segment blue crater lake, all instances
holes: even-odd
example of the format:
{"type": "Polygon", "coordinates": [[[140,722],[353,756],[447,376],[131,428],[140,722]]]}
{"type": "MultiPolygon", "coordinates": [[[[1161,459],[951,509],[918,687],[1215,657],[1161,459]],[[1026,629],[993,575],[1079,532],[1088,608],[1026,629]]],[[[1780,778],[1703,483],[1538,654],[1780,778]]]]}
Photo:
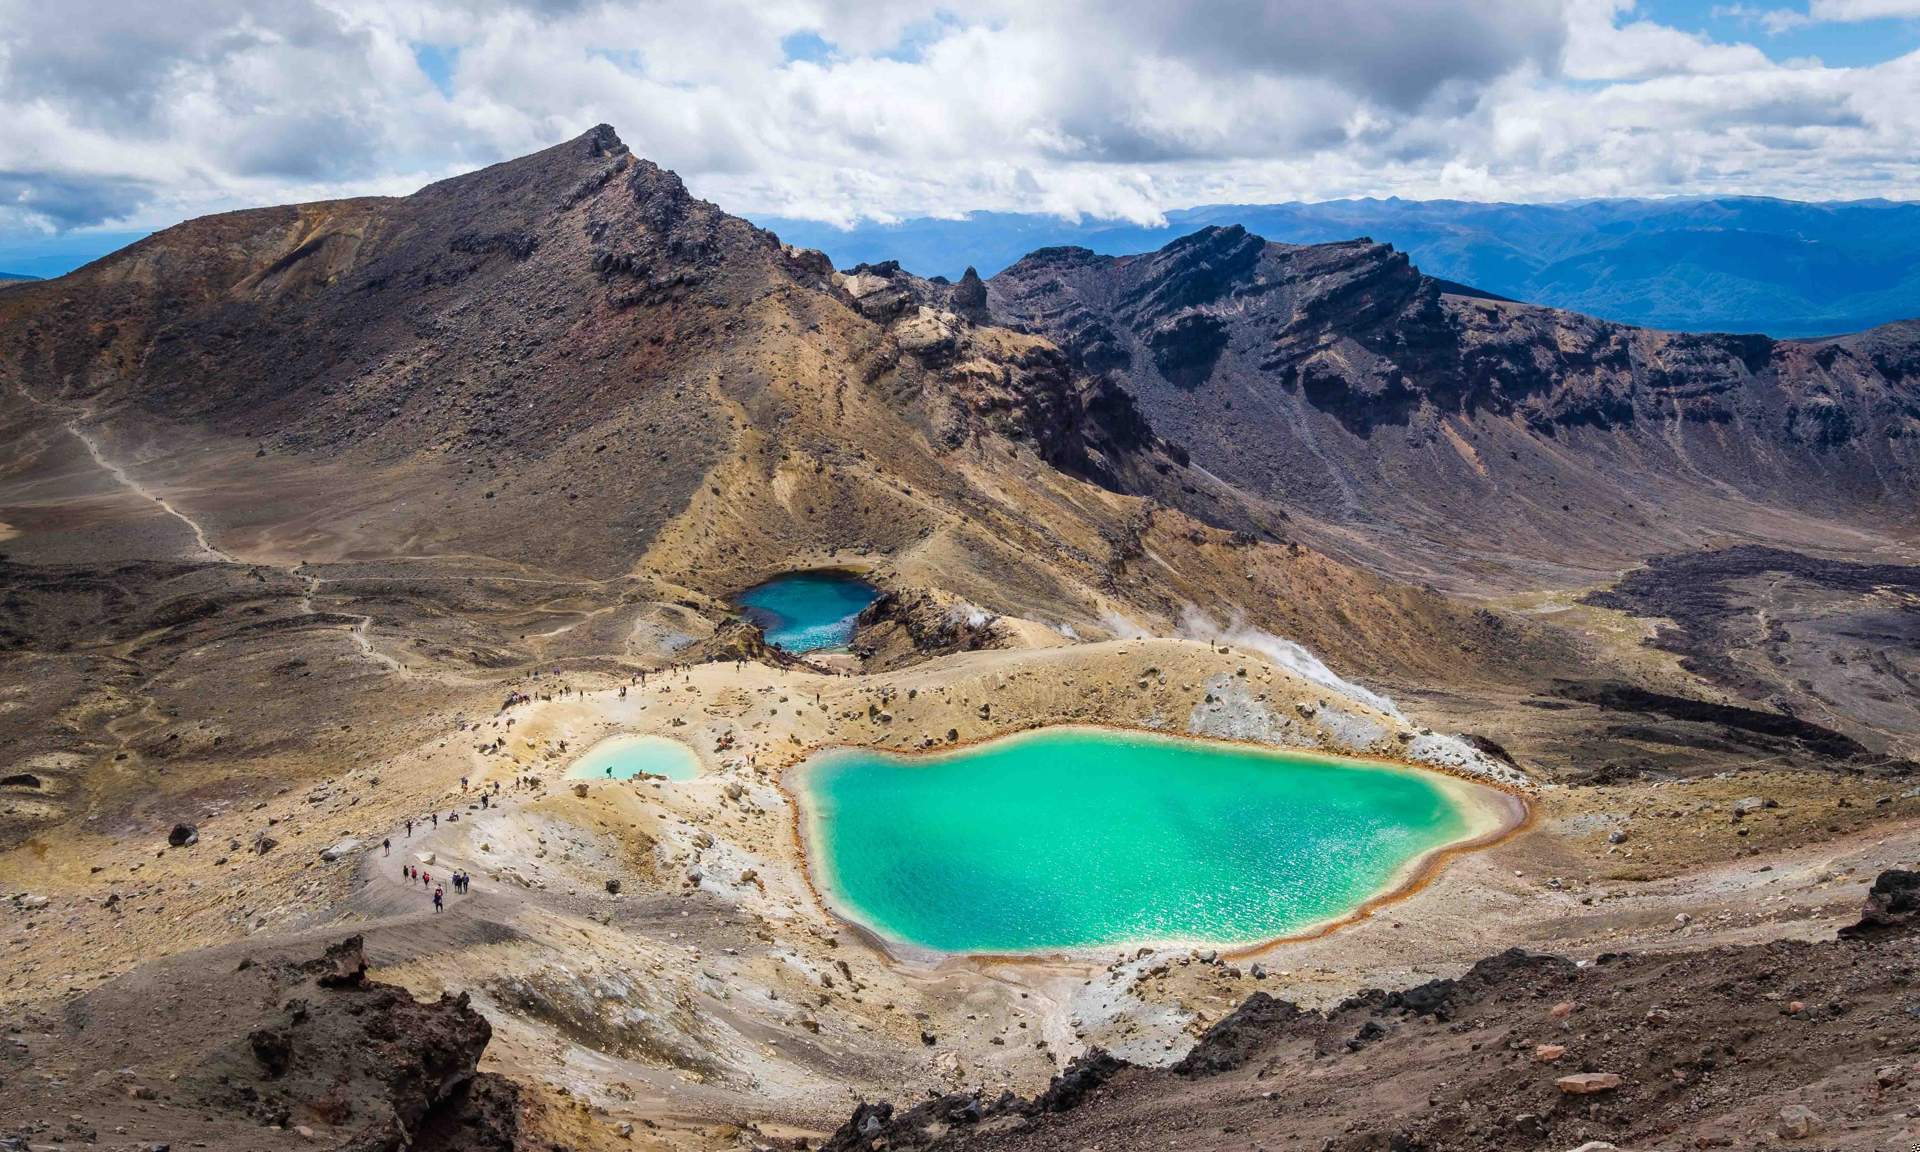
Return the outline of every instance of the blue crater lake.
{"type": "Polygon", "coordinates": [[[782,576],[749,589],[737,599],[746,616],[765,631],[768,642],[789,652],[802,653],[843,647],[850,642],[859,613],[880,594],[874,586],[845,573],[813,572],[782,576]]]}
{"type": "Polygon", "coordinates": [[[1388,765],[1104,729],[1061,726],[1008,737],[963,750],[912,757],[852,748],[825,751],[797,766],[794,779],[813,878],[833,910],[889,940],[945,953],[1049,952],[1138,943],[1245,945],[1291,934],[1343,917],[1410,878],[1420,859],[1437,848],[1492,833],[1512,817],[1518,801],[1451,777],[1388,765]]]}
{"type": "Polygon", "coordinates": [[[621,735],[609,737],[595,744],[570,766],[565,774],[566,779],[609,779],[626,780],[642,774],[666,777],[671,780],[690,780],[699,775],[701,765],[697,754],[685,744],[668,738],[649,735],[621,735]]]}

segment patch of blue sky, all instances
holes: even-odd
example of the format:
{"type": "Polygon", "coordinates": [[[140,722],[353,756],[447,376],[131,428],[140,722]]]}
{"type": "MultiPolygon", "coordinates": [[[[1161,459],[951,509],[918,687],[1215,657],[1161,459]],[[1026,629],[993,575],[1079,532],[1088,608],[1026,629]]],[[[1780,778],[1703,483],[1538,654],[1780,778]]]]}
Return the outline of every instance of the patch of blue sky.
{"type": "Polygon", "coordinates": [[[1811,0],[1641,0],[1624,19],[1645,19],[1711,38],[1720,43],[1749,43],[1778,63],[1813,58],[1831,67],[1871,67],[1920,49],[1920,18],[1887,18],[1852,21],[1814,19],[1811,13],[1811,0]]]}
{"type": "Polygon", "coordinates": [[[624,71],[634,73],[641,73],[645,71],[644,54],[637,48],[605,48],[595,47],[588,50],[588,56],[595,58],[605,60],[624,71]]]}
{"type": "Polygon", "coordinates": [[[451,99],[453,93],[453,73],[458,61],[459,46],[426,42],[412,42],[411,46],[417,66],[443,95],[451,99]]]}
{"type": "Polygon", "coordinates": [[[881,58],[907,63],[918,63],[923,59],[927,49],[965,25],[965,21],[957,14],[940,9],[931,19],[916,22],[908,27],[894,46],[875,54],[881,58]]]}
{"type": "Polygon", "coordinates": [[[781,43],[786,62],[801,61],[815,63],[825,63],[837,55],[835,46],[813,31],[802,31],[786,36],[781,43]]]}

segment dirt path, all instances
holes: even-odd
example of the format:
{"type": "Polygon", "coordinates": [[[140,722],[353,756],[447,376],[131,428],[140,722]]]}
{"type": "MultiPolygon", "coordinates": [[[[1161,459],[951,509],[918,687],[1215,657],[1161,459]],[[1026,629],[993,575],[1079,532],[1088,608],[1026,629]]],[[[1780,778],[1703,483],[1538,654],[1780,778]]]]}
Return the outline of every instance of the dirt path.
{"type": "Polygon", "coordinates": [[[191,531],[200,552],[209,558],[230,563],[243,563],[238,558],[214,545],[203,527],[174,504],[139,482],[121,466],[106,458],[96,440],[81,430],[76,421],[69,421],[64,427],[85,446],[95,463],[131,492],[158,505],[162,510],[182,523],[191,531]]]}

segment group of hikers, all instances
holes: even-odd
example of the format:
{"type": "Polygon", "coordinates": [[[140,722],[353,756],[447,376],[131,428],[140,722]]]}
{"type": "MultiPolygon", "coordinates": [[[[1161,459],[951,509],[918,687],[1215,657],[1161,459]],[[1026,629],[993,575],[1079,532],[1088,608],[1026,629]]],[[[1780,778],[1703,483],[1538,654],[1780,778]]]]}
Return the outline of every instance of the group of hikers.
{"type": "MultiPolygon", "coordinates": [[[[405,864],[402,868],[402,877],[410,882],[417,880],[430,892],[435,913],[444,911],[445,889],[433,882],[430,872],[413,864],[405,864]]],[[[471,876],[463,871],[456,871],[446,878],[456,894],[467,894],[470,890],[471,876]]],[[[479,799],[481,808],[489,807],[490,798],[500,793],[500,782],[492,781],[490,790],[484,785],[480,788],[479,799]]],[[[410,818],[405,821],[405,836],[412,838],[417,820],[410,818]]],[[[391,838],[384,838],[381,845],[384,855],[391,855],[391,838]]],[[[437,812],[429,813],[428,819],[436,829],[441,819],[437,812]]],[[[469,779],[463,776],[460,781],[462,792],[467,793],[470,787],[469,779]]],[[[451,821],[458,821],[458,813],[450,811],[447,818],[451,821]]]]}
{"type": "MultiPolygon", "coordinates": [[[[405,864],[402,869],[403,878],[410,882],[417,880],[430,893],[435,913],[444,911],[446,893],[444,887],[434,882],[429,871],[414,864],[405,864]]],[[[469,893],[471,877],[463,871],[455,871],[445,879],[456,895],[469,893]]],[[[484,785],[480,788],[478,798],[481,808],[490,807],[502,790],[498,779],[491,781],[490,789],[484,785]]],[[[503,712],[517,704],[530,702],[536,698],[553,699],[553,692],[541,696],[517,691],[508,696],[502,708],[503,712]]],[[[518,775],[512,780],[515,790],[536,790],[540,788],[539,778],[529,775],[518,775]]],[[[681,663],[656,671],[670,676],[676,672],[685,678],[690,666],[681,663]]],[[[562,698],[581,691],[563,683],[554,689],[562,698]]],[[[642,670],[632,676],[631,683],[645,686],[648,673],[642,670]]],[[[471,781],[463,776],[460,780],[461,793],[471,795],[471,781]]],[[[417,822],[409,818],[405,823],[405,835],[411,839],[417,822]]],[[[383,855],[391,855],[391,838],[382,840],[383,855]]],[[[426,818],[437,829],[441,819],[436,811],[426,818]]],[[[448,820],[458,820],[458,814],[449,811],[448,820]]],[[[621,695],[625,695],[625,686],[621,687],[621,695]]]]}
{"type": "MultiPolygon", "coordinates": [[[[445,889],[433,882],[430,872],[415,865],[403,865],[402,874],[409,882],[418,879],[424,888],[430,890],[433,906],[436,913],[444,911],[445,889]]],[[[467,894],[470,890],[470,875],[462,871],[455,871],[448,879],[456,894],[467,894]]]]}

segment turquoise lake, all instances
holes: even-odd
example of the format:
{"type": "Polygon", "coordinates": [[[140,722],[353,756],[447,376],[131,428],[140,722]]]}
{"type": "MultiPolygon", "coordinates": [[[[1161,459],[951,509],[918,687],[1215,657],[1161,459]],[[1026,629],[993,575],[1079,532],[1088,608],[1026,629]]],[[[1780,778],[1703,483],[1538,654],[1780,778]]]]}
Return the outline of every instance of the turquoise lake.
{"type": "Polygon", "coordinates": [[[646,735],[610,736],[591,747],[569,767],[565,775],[569,779],[630,779],[643,773],[666,777],[672,780],[690,780],[699,775],[701,765],[697,754],[686,745],[668,738],[646,735]]]}
{"type": "Polygon", "coordinates": [[[1049,728],[947,753],[911,757],[849,748],[822,752],[799,766],[795,778],[815,881],[835,911],[893,941],[942,952],[1060,951],[1132,943],[1249,944],[1299,931],[1349,913],[1402,878],[1409,863],[1431,850],[1490,831],[1498,816],[1465,798],[1464,784],[1431,773],[1208,742],[1092,728],[1049,728]]]}
{"type": "Polygon", "coordinates": [[[790,574],[756,586],[739,595],[739,603],[748,618],[764,630],[769,643],[790,652],[800,653],[842,647],[851,640],[859,613],[879,595],[878,590],[864,581],[842,573],[820,572],[790,574]]]}

